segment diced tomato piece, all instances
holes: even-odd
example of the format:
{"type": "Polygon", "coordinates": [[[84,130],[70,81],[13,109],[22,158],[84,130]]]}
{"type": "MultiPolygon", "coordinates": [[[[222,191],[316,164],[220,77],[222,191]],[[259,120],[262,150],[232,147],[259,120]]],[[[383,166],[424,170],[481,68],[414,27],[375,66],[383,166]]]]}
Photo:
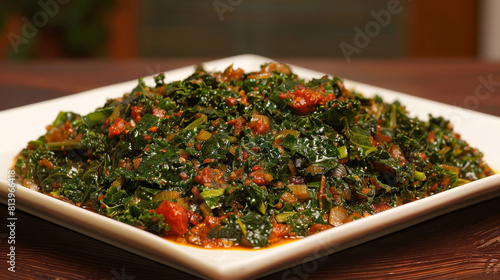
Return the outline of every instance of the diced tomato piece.
{"type": "Polygon", "coordinates": [[[59,142],[67,140],[71,138],[71,136],[74,136],[74,131],[71,125],[67,120],[65,123],[57,127],[53,127],[49,126],[47,128],[48,132],[45,136],[45,140],[47,143],[54,142],[59,142]]]}
{"type": "Polygon", "coordinates": [[[226,103],[228,107],[231,107],[235,105],[237,101],[237,99],[233,97],[229,97],[226,99],[226,103]]]}
{"type": "Polygon", "coordinates": [[[68,121],[66,121],[64,125],[64,127],[65,131],[69,134],[73,134],[74,131],[73,130],[71,123],[68,121]]]}
{"type": "Polygon", "coordinates": [[[272,234],[276,237],[282,237],[287,235],[289,231],[290,227],[290,226],[286,224],[274,223],[273,222],[272,229],[272,234]]]}
{"type": "Polygon", "coordinates": [[[211,158],[207,158],[203,160],[203,163],[208,163],[213,162],[216,160],[211,158]]]}
{"type": "Polygon", "coordinates": [[[46,167],[48,169],[52,169],[54,166],[51,162],[44,157],[43,159],[38,162],[39,164],[40,165],[46,167]]]}
{"type": "Polygon", "coordinates": [[[206,218],[205,216],[205,222],[210,226],[208,227],[213,228],[219,225],[222,218],[222,217],[207,216],[206,218]]]}
{"type": "Polygon", "coordinates": [[[160,108],[154,107],[153,108],[153,115],[159,118],[165,118],[166,110],[160,108]]]}
{"type": "Polygon", "coordinates": [[[276,243],[281,241],[283,241],[281,240],[289,235],[290,227],[290,226],[286,224],[274,223],[272,225],[272,231],[269,237],[269,242],[272,243],[276,243]]]}
{"type": "Polygon", "coordinates": [[[123,119],[119,117],[117,117],[114,122],[109,128],[109,132],[108,136],[111,137],[116,136],[122,134],[125,130],[125,129],[127,122],[123,119]]]}
{"type": "Polygon", "coordinates": [[[223,217],[206,216],[204,221],[202,217],[195,226],[190,229],[190,233],[188,238],[192,241],[190,242],[206,247],[209,245],[210,240],[206,239],[208,234],[215,226],[220,225],[221,220],[225,218],[223,217]]]}
{"type": "Polygon", "coordinates": [[[156,208],[155,213],[164,215],[164,221],[170,226],[170,230],[167,233],[181,236],[187,233],[188,229],[188,211],[177,203],[176,202],[172,202],[165,200],[156,208]]]}
{"type": "Polygon", "coordinates": [[[223,73],[216,76],[217,81],[220,82],[225,82],[235,80],[240,80],[242,79],[244,74],[244,70],[240,68],[238,68],[235,70],[233,69],[233,65],[228,66],[223,73]]]}
{"type": "Polygon", "coordinates": [[[419,158],[423,160],[427,160],[428,158],[426,154],[422,152],[420,153],[418,153],[419,158]]]}
{"type": "Polygon", "coordinates": [[[256,165],[252,167],[252,171],[255,171],[263,169],[261,166],[257,165],[256,165]]]}
{"type": "Polygon", "coordinates": [[[261,169],[260,170],[254,171],[249,174],[249,177],[252,177],[252,180],[255,184],[260,185],[264,185],[266,184],[265,175],[265,171],[261,169]]]}
{"type": "Polygon", "coordinates": [[[450,180],[450,178],[448,177],[446,177],[441,181],[440,185],[443,186],[449,186],[450,180]]]}
{"type": "Polygon", "coordinates": [[[244,118],[240,116],[240,117],[231,120],[226,123],[229,125],[230,125],[234,126],[233,131],[233,135],[238,136],[243,129],[243,126],[245,122],[246,122],[244,118]]]}
{"type": "Polygon", "coordinates": [[[435,133],[433,129],[429,134],[428,137],[428,142],[432,144],[433,143],[435,142],[435,133]]]}
{"type": "Polygon", "coordinates": [[[239,94],[240,94],[240,98],[239,99],[240,103],[246,106],[247,105],[249,105],[248,100],[248,98],[244,90],[241,90],[239,94]]]}
{"type": "Polygon", "coordinates": [[[179,175],[182,180],[184,180],[188,179],[188,176],[186,172],[181,172],[179,175]]]}
{"type": "Polygon", "coordinates": [[[270,122],[268,117],[264,115],[254,114],[253,113],[251,120],[247,125],[247,127],[251,129],[254,136],[255,135],[261,135],[266,134],[270,132],[270,122]]]}
{"type": "Polygon", "coordinates": [[[203,217],[202,215],[195,213],[191,211],[189,217],[189,222],[195,226],[202,222],[204,218],[203,217]]]}
{"type": "Polygon", "coordinates": [[[243,156],[243,160],[244,160],[248,159],[249,155],[249,153],[245,151],[243,151],[242,156],[243,156]]]}
{"type": "Polygon", "coordinates": [[[131,115],[134,121],[137,123],[141,120],[141,114],[143,107],[137,106],[132,106],[131,109],[131,115]]]}
{"type": "Polygon", "coordinates": [[[391,142],[392,140],[393,139],[389,136],[384,135],[377,131],[374,138],[375,141],[383,143],[384,142],[391,142]]]}
{"type": "Polygon", "coordinates": [[[206,168],[201,169],[195,177],[194,179],[196,183],[204,185],[208,187],[210,187],[212,186],[212,182],[214,178],[214,173],[212,169],[208,167],[204,167],[206,168]]]}
{"type": "Polygon", "coordinates": [[[291,99],[291,102],[287,105],[292,108],[295,113],[299,115],[307,115],[311,113],[315,110],[318,105],[323,105],[328,102],[336,99],[334,94],[325,94],[323,87],[317,90],[306,88],[302,85],[298,85],[296,90],[292,92],[288,92],[280,95],[279,97],[282,99],[291,99]]]}
{"type": "Polygon", "coordinates": [[[308,235],[311,235],[331,228],[333,227],[331,225],[323,224],[315,223],[317,224],[313,224],[308,230],[308,235]]]}

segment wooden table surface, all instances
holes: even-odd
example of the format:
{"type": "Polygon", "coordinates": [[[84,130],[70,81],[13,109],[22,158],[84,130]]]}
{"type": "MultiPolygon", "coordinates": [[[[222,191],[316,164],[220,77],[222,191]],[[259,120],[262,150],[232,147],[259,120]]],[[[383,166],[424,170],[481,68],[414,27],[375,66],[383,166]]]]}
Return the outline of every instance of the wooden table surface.
{"type": "MultiPolygon", "coordinates": [[[[433,219],[315,261],[269,275],[261,279],[422,279],[434,278],[447,279],[500,279],[500,197],[493,197],[486,201],[433,219]]],[[[197,279],[190,275],[22,212],[17,210],[16,239],[16,274],[7,273],[6,260],[7,256],[6,227],[0,228],[0,279],[197,279]]],[[[282,58],[280,60],[312,69],[418,96],[494,115],[500,116],[500,63],[490,63],[474,60],[362,60],[349,63],[339,59],[301,58],[282,58]]],[[[74,93],[192,64],[196,64],[209,60],[205,58],[166,58],[155,60],[113,61],[72,60],[66,61],[0,62],[0,110],[6,109],[74,93]]],[[[7,206],[0,204],[0,219],[6,222],[7,206]]]]}

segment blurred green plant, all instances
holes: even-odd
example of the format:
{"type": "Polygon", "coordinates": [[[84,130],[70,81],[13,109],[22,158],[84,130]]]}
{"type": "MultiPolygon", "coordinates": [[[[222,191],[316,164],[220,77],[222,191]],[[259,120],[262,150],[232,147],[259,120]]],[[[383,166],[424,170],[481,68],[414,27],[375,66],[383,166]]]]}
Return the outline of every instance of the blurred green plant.
{"type": "Polygon", "coordinates": [[[4,31],[9,15],[16,14],[21,17],[22,25],[19,30],[6,30],[11,46],[4,55],[10,59],[42,58],[47,51],[52,54],[57,53],[58,56],[67,57],[87,57],[104,55],[103,47],[106,42],[110,31],[106,23],[110,12],[115,5],[115,0],[88,1],[84,0],[42,0],[38,1],[26,0],[17,0],[15,1],[0,1],[0,31],[4,31]],[[26,36],[26,30],[30,31],[30,36],[26,36]]]}

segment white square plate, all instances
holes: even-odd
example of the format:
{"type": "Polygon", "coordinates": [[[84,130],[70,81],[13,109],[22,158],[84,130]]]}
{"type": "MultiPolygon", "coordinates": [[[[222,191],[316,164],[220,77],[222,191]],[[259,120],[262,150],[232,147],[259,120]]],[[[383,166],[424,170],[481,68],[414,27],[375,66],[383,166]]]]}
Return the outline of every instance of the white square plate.
{"type": "MultiPolygon", "coordinates": [[[[289,243],[264,249],[255,250],[221,249],[205,249],[177,244],[142,230],[71,205],[45,195],[20,186],[16,187],[16,208],[55,223],[159,262],[204,278],[217,279],[246,279],[261,276],[321,257],[370,240],[451,211],[500,195],[500,173],[496,175],[467,184],[427,198],[417,201],[289,243]]],[[[100,88],[61,98],[0,112],[0,130],[2,134],[0,141],[0,200],[6,204],[8,191],[7,171],[12,167],[14,156],[30,141],[45,133],[45,126],[51,123],[60,110],[86,114],[103,105],[107,99],[121,96],[135,87],[137,80],[100,88]]],[[[345,84],[350,89],[355,89],[367,96],[379,95],[387,102],[398,100],[406,106],[412,116],[427,119],[429,113],[442,116],[451,120],[455,128],[471,145],[480,149],[485,155],[484,159],[495,170],[500,170],[500,147],[497,142],[500,137],[500,128],[500,118],[351,81],[346,80],[345,84]]],[[[241,55],[204,63],[206,70],[223,70],[231,64],[248,72],[260,69],[260,65],[273,59],[253,55],[241,55]]],[[[164,73],[168,81],[179,80],[187,77],[195,70],[193,65],[164,73]]],[[[319,78],[325,74],[291,65],[293,71],[304,79],[319,78]]],[[[145,78],[146,84],[154,84],[152,77],[145,78]]]]}

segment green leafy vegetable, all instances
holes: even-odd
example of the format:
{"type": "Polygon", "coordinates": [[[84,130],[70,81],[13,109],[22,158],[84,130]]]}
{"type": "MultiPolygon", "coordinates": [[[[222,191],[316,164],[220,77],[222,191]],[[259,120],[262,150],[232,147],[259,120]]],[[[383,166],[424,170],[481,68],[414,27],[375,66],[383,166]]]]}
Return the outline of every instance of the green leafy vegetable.
{"type": "Polygon", "coordinates": [[[340,77],[326,77],[303,81],[285,64],[267,63],[259,71],[247,73],[231,66],[221,72],[209,72],[200,67],[190,76],[183,80],[167,82],[164,73],[154,77],[155,86],[147,86],[142,78],[131,92],[106,102],[104,106],[84,116],[69,112],[60,112],[41,137],[32,141],[19,153],[14,166],[24,185],[73,204],[161,236],[179,235],[174,239],[208,248],[222,248],[240,245],[259,249],[288,238],[303,237],[346,223],[491,175],[492,171],[482,159],[482,153],[469,145],[455,132],[446,119],[430,116],[428,120],[411,119],[400,102],[386,103],[379,97],[369,98],[345,88],[340,77]]]}

